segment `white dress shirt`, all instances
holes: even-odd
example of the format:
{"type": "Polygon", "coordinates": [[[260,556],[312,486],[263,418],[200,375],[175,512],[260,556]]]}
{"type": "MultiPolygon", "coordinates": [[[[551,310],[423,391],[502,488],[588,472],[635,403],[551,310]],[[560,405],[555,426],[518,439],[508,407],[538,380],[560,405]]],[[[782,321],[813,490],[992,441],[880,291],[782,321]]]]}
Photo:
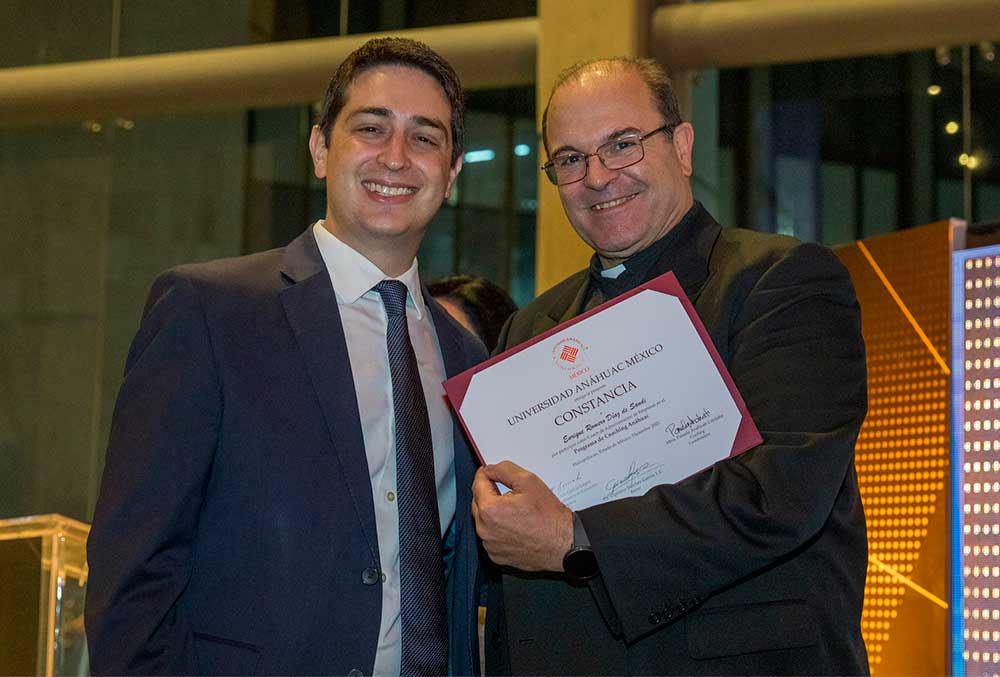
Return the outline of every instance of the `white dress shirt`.
{"type": "MultiPolygon", "coordinates": [[[[374,675],[399,675],[401,652],[399,561],[399,518],[396,497],[396,454],[392,389],[386,346],[387,317],[380,295],[371,289],[383,279],[399,279],[408,289],[406,307],[407,325],[418,365],[430,421],[442,538],[454,518],[456,497],[452,419],[446,403],[442,382],[447,376],[433,323],[422,296],[416,259],[407,271],[397,278],[389,278],[372,262],[330,233],[321,220],[313,226],[316,240],[332,281],[344,330],[358,404],[373,497],[381,570],[383,575],[381,624],[374,668],[374,675]]],[[[336,641],[351,641],[350,637],[336,641]]]]}

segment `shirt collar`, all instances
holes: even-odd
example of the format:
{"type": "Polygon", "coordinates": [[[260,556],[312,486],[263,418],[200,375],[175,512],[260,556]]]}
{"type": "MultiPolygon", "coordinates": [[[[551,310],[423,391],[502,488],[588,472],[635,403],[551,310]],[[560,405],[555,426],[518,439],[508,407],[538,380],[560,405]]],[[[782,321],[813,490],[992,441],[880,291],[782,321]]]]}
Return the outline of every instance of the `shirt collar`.
{"type": "Polygon", "coordinates": [[[619,264],[611,268],[601,270],[600,275],[605,278],[616,279],[625,272],[626,268],[624,263],[619,263],[619,264]]]}
{"type": "Polygon", "coordinates": [[[697,222],[702,208],[696,200],[693,205],[678,222],[662,237],[644,249],[634,254],[619,265],[607,270],[603,269],[602,263],[596,252],[592,257],[590,265],[591,286],[600,289],[606,299],[612,298],[639,285],[648,280],[655,264],[670,253],[670,249],[680,237],[697,222]]]}
{"type": "Polygon", "coordinates": [[[339,305],[350,305],[355,303],[369,292],[377,296],[377,292],[373,291],[373,287],[384,279],[395,279],[404,283],[408,290],[407,304],[415,308],[417,319],[422,319],[426,310],[420,284],[417,260],[415,258],[408,270],[398,277],[390,278],[371,261],[335,236],[324,225],[324,220],[320,219],[313,227],[316,241],[332,282],[339,305]]]}

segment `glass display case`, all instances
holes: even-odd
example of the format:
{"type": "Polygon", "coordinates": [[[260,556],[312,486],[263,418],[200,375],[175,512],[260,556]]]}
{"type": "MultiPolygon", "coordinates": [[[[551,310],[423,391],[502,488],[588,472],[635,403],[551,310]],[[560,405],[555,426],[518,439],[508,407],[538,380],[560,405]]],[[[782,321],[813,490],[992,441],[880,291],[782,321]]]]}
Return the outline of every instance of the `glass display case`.
{"type": "Polygon", "coordinates": [[[43,677],[62,675],[87,675],[89,670],[85,639],[83,610],[87,570],[85,547],[89,526],[81,522],[54,514],[0,520],[0,652],[0,675],[36,675],[43,677]]]}

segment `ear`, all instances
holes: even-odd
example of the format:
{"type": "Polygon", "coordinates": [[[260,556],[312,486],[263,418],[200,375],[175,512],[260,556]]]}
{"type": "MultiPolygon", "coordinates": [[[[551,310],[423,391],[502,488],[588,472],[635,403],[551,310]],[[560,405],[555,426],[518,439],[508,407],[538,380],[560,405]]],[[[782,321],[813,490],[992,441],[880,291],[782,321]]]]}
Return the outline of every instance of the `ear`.
{"type": "Polygon", "coordinates": [[[450,198],[451,192],[455,181],[463,165],[463,156],[459,156],[452,167],[449,172],[449,178],[444,195],[445,200],[446,199],[450,198]]]}
{"type": "Polygon", "coordinates": [[[692,162],[692,155],[694,136],[694,131],[692,125],[687,122],[683,122],[674,129],[673,136],[673,146],[674,152],[685,176],[689,177],[693,175],[692,162]]]}
{"type": "Polygon", "coordinates": [[[326,177],[326,163],[328,150],[326,140],[323,133],[317,124],[312,127],[309,143],[309,148],[314,167],[314,173],[317,179],[322,179],[326,177]]]}

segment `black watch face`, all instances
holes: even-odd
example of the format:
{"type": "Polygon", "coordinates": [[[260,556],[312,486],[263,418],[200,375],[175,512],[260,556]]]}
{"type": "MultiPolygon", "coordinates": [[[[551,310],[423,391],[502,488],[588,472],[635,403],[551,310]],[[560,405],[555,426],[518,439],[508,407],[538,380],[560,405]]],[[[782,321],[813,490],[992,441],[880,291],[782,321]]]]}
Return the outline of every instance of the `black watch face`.
{"type": "Polygon", "coordinates": [[[594,577],[598,572],[598,567],[596,557],[591,549],[587,548],[575,548],[566,554],[563,564],[566,573],[569,577],[580,580],[585,580],[594,577]]]}

